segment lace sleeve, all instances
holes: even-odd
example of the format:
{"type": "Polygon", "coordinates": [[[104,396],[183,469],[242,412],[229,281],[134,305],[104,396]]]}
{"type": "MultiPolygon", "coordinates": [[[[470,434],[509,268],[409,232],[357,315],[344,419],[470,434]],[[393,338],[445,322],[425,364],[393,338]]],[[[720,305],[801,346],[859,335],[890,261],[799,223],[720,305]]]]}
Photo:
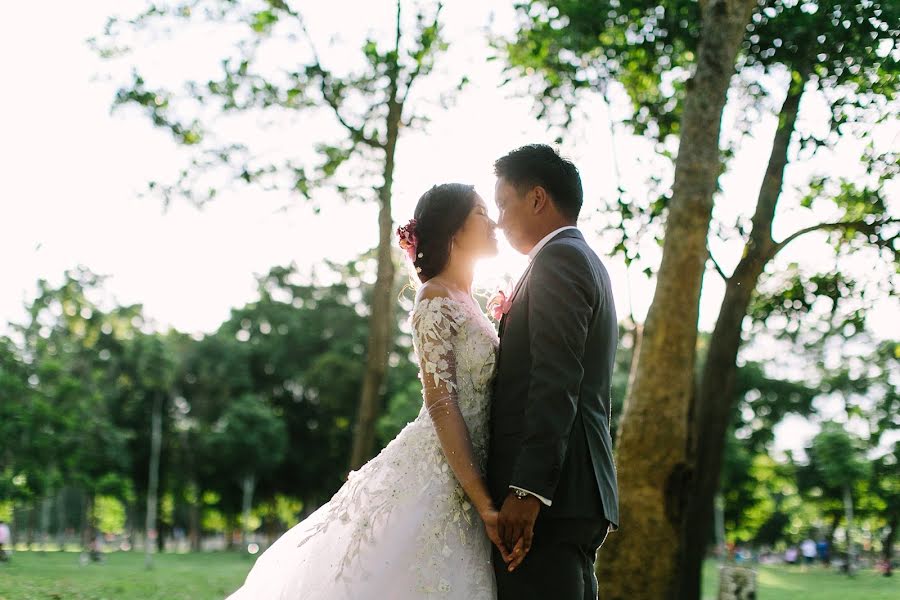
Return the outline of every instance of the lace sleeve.
{"type": "Polygon", "coordinates": [[[463,318],[458,307],[449,298],[435,297],[420,300],[413,311],[412,326],[416,349],[420,364],[423,383],[427,388],[438,389],[442,388],[447,395],[455,394],[457,390],[453,341],[459,333],[463,318]]]}
{"type": "Polygon", "coordinates": [[[493,507],[482,475],[477,465],[469,433],[458,404],[457,363],[454,342],[459,336],[465,317],[461,307],[454,301],[448,298],[437,296],[420,300],[413,311],[412,326],[416,349],[420,364],[424,401],[441,444],[443,452],[451,469],[472,503],[481,514],[493,507]]]}

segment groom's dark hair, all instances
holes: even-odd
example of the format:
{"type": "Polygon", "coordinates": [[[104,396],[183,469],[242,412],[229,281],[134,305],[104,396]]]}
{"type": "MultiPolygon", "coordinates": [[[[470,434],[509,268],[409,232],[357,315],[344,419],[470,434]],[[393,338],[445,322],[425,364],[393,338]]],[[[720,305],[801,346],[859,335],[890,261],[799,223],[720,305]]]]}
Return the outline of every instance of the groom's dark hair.
{"type": "Polygon", "coordinates": [[[495,175],[506,180],[522,192],[537,186],[543,187],[562,214],[573,221],[577,221],[583,202],[583,188],[578,170],[572,162],[562,157],[550,146],[543,144],[530,144],[516,149],[495,161],[494,166],[495,175]]]}

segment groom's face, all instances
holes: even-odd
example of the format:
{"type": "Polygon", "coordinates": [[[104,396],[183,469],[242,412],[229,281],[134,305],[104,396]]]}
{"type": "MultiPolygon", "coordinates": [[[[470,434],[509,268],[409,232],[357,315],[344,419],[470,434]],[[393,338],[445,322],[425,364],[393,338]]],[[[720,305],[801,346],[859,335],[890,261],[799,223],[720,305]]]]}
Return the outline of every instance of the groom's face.
{"type": "Polygon", "coordinates": [[[523,254],[530,252],[534,245],[533,236],[531,232],[533,225],[533,203],[529,199],[529,192],[525,191],[521,192],[512,184],[500,176],[497,180],[495,187],[495,202],[498,208],[499,214],[497,225],[502,230],[510,245],[517,251],[523,254]]]}

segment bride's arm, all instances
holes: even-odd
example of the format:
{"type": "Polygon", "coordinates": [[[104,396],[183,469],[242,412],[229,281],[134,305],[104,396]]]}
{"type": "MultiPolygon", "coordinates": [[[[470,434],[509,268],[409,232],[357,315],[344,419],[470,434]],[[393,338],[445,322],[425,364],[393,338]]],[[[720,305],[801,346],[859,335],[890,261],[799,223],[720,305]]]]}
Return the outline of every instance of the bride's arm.
{"type": "Polygon", "coordinates": [[[458,402],[456,374],[456,357],[450,340],[457,332],[460,325],[458,307],[448,303],[440,290],[425,288],[418,302],[428,302],[427,306],[416,311],[413,318],[413,329],[417,342],[423,388],[424,401],[430,415],[446,459],[456,478],[483,520],[496,517],[496,512],[484,478],[477,465],[470,434],[462,415],[458,402]]]}

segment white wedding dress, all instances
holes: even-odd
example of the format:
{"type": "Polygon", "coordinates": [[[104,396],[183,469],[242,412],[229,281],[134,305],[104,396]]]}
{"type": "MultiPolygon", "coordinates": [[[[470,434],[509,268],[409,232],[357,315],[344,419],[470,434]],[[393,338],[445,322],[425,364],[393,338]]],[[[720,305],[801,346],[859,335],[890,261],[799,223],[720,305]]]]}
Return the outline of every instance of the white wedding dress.
{"type": "Polygon", "coordinates": [[[377,456],[351,475],[331,500],[286,533],[259,558],[241,588],[228,600],[419,600],[425,598],[469,600],[494,600],[496,596],[490,548],[481,519],[466,497],[444,455],[435,428],[435,404],[444,412],[459,411],[468,429],[475,460],[482,474],[486,464],[490,391],[496,365],[497,335],[489,320],[472,304],[439,297],[419,300],[410,316],[415,350],[420,359],[426,401],[419,413],[377,456]],[[450,392],[436,404],[427,395],[437,386],[450,392]]]}

